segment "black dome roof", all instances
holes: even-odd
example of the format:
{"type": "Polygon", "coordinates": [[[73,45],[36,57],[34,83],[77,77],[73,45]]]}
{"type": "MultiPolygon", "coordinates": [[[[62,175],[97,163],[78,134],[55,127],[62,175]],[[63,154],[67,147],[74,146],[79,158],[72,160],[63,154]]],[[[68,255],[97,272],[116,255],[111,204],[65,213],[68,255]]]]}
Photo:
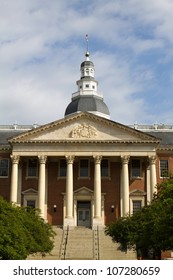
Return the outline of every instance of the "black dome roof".
{"type": "Polygon", "coordinates": [[[95,96],[80,96],[80,97],[73,100],[72,101],[67,107],[65,112],[65,116],[74,113],[83,111],[82,112],[90,111],[88,112],[95,112],[107,115],[109,116],[110,114],[107,106],[104,102],[103,99],[101,99],[95,96]]]}
{"type": "Polygon", "coordinates": [[[86,67],[93,66],[94,68],[94,63],[91,61],[85,61],[81,63],[81,67],[88,66],[86,67]]]}

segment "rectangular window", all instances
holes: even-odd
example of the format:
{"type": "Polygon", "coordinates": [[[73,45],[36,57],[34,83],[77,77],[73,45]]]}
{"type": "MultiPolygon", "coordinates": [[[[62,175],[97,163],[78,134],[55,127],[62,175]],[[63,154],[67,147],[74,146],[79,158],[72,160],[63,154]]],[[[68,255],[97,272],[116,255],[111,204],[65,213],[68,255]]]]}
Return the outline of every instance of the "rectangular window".
{"type": "Polygon", "coordinates": [[[140,200],[133,200],[133,214],[138,211],[142,208],[142,201],[140,200]]]}
{"type": "Polygon", "coordinates": [[[29,159],[28,162],[28,177],[36,177],[37,175],[38,166],[38,162],[37,159],[29,159]]]}
{"type": "Polygon", "coordinates": [[[80,177],[89,177],[89,161],[86,159],[81,159],[80,162],[80,174],[79,172],[80,177]]]}
{"type": "Polygon", "coordinates": [[[101,176],[104,177],[108,177],[109,175],[109,163],[107,159],[103,159],[101,163],[101,176]]]}
{"type": "Polygon", "coordinates": [[[168,160],[160,160],[160,177],[164,178],[165,177],[169,177],[169,171],[168,160]]]}
{"type": "Polygon", "coordinates": [[[65,159],[61,159],[59,165],[59,176],[62,177],[66,177],[66,171],[67,167],[66,160],[65,159]]]}
{"type": "Polygon", "coordinates": [[[34,200],[27,200],[27,207],[35,208],[36,206],[36,201],[34,200]]]}
{"type": "Polygon", "coordinates": [[[132,159],[131,164],[131,176],[134,178],[141,177],[141,164],[139,159],[132,159]]]}
{"type": "Polygon", "coordinates": [[[8,177],[9,169],[9,160],[7,159],[0,159],[0,177],[8,177]]]}

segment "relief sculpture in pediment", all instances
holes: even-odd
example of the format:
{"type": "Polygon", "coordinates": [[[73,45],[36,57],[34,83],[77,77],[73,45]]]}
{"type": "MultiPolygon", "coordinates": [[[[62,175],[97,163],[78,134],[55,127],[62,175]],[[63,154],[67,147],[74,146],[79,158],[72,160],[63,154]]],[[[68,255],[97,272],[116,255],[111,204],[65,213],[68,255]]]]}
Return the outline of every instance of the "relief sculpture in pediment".
{"type": "Polygon", "coordinates": [[[72,138],[95,138],[97,136],[97,132],[95,128],[91,126],[84,123],[80,125],[71,131],[70,136],[72,138]]]}

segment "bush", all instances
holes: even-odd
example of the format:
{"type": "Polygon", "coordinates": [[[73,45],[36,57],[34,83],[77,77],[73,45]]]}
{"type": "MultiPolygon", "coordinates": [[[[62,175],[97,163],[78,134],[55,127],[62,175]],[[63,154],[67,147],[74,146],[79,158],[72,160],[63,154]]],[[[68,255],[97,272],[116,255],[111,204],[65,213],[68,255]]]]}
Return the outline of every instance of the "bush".
{"type": "Polygon", "coordinates": [[[152,253],[152,258],[160,258],[161,254],[161,251],[172,250],[173,248],[173,179],[171,178],[158,185],[158,191],[155,195],[150,205],[145,206],[139,211],[130,216],[125,217],[121,218],[115,223],[108,225],[106,229],[106,233],[112,236],[113,240],[120,243],[122,247],[127,250],[128,247],[131,246],[135,247],[138,253],[144,258],[148,258],[150,253],[152,253]]]}
{"type": "Polygon", "coordinates": [[[38,253],[48,253],[52,250],[53,246],[53,241],[54,233],[51,226],[44,221],[39,215],[39,211],[35,209],[20,207],[7,202],[0,197],[0,259],[5,260],[10,260],[25,259],[29,254],[38,253]]]}

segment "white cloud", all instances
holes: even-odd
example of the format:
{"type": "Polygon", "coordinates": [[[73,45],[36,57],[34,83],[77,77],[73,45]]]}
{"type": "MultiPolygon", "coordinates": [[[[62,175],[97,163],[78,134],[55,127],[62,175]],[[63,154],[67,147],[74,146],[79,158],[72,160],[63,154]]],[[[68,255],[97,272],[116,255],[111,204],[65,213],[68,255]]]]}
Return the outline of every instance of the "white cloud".
{"type": "MultiPolygon", "coordinates": [[[[110,109],[112,119],[128,123],[138,121],[155,121],[158,114],[154,109],[151,113],[151,103],[157,104],[165,95],[165,91],[173,91],[173,86],[170,77],[173,70],[170,62],[173,55],[172,48],[173,40],[172,33],[172,20],[173,2],[169,0],[147,0],[143,1],[133,0],[110,0],[106,1],[100,0],[93,1],[75,0],[70,1],[42,0],[8,0],[0,2],[0,15],[1,19],[0,32],[0,95],[1,99],[0,110],[0,123],[13,123],[16,119],[19,123],[48,122],[63,117],[65,109],[71,98],[71,93],[76,90],[76,81],[80,76],[79,65],[84,60],[85,44],[85,34],[89,33],[89,47],[91,51],[91,59],[95,64],[96,71],[95,75],[99,82],[99,90],[104,92],[104,99],[110,109]],[[165,79],[161,78],[163,70],[165,79]],[[164,71],[162,66],[164,63],[164,71]]],[[[172,109],[168,108],[167,114],[163,112],[158,118],[170,119],[172,109]]],[[[173,97],[169,94],[169,102],[173,102],[173,97]]]]}

